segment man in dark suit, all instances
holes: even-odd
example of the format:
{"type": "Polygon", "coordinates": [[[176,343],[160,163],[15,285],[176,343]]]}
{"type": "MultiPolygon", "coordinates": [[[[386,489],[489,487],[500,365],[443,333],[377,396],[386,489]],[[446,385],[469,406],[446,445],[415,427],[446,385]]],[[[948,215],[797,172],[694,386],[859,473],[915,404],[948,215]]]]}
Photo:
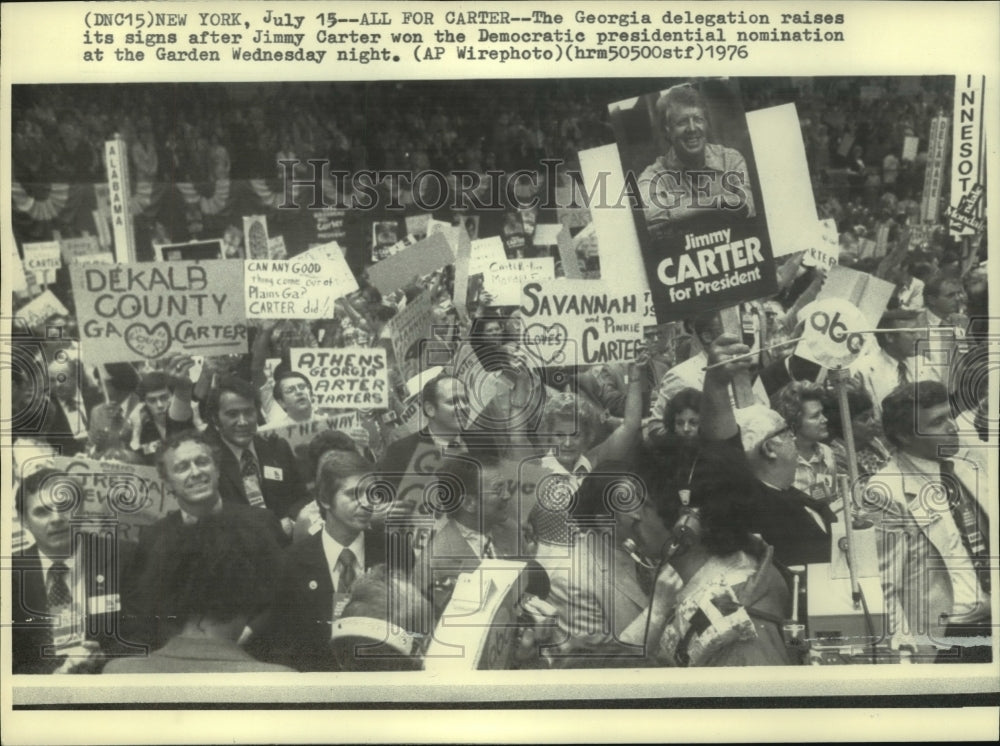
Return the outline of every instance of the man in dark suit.
{"type": "Polygon", "coordinates": [[[175,544],[173,537],[185,524],[196,523],[199,519],[212,514],[241,514],[262,533],[269,533],[278,543],[287,540],[275,516],[269,511],[256,509],[237,502],[223,500],[219,489],[220,475],[213,447],[199,432],[189,431],[168,436],[157,456],[158,470],[167,487],[176,497],[179,508],[141,531],[135,558],[129,567],[125,585],[123,603],[128,632],[155,648],[165,642],[173,630],[160,622],[150,610],[156,608],[154,594],[158,593],[159,578],[149,576],[152,568],[157,566],[156,558],[175,544]]]}
{"type": "Polygon", "coordinates": [[[371,529],[373,510],[365,498],[364,481],[372,468],[370,463],[356,452],[330,451],[323,456],[317,470],[316,497],[324,522],[320,530],[287,548],[276,599],[270,614],[252,624],[254,634],[247,649],[259,658],[305,671],[338,671],[338,665],[330,644],[333,623],[349,600],[353,581],[374,565],[385,563],[391,571],[407,575],[413,564],[412,551],[400,550],[399,556],[390,554],[385,532],[371,529]]]}
{"type": "Polygon", "coordinates": [[[16,509],[23,525],[36,542],[13,559],[11,602],[13,630],[12,670],[14,674],[49,673],[96,673],[112,655],[142,654],[145,648],[129,643],[120,626],[120,570],[131,558],[133,545],[117,541],[115,536],[82,531],[73,517],[76,501],[62,499],[70,485],[66,473],[45,466],[24,479],[15,495],[16,509]]]}
{"type": "MultiPolygon", "coordinates": [[[[12,434],[14,438],[25,437],[39,440],[50,445],[63,455],[78,455],[86,449],[88,433],[88,413],[104,400],[99,391],[85,384],[79,364],[67,350],[50,350],[51,357],[46,365],[36,357],[26,366],[16,365],[11,368],[12,434]],[[48,379],[48,387],[39,382],[43,375],[48,379]]],[[[27,355],[32,354],[28,346],[27,355]]]]}
{"type": "Polygon", "coordinates": [[[294,454],[287,441],[277,436],[262,437],[257,434],[257,410],[255,394],[252,385],[240,378],[228,376],[220,379],[209,394],[206,411],[211,427],[207,438],[218,449],[219,490],[223,500],[269,509],[281,522],[286,535],[290,537],[296,516],[309,501],[294,454]]]}
{"type": "Polygon", "coordinates": [[[507,475],[495,459],[480,459],[460,455],[446,458],[438,469],[437,478],[442,482],[441,491],[461,495],[457,506],[435,530],[428,547],[429,558],[424,558],[424,565],[429,569],[434,606],[439,615],[446,606],[459,574],[474,571],[483,558],[508,558],[520,555],[518,526],[511,516],[512,496],[507,475]]]}
{"type": "Polygon", "coordinates": [[[421,392],[421,407],[426,423],[423,429],[390,444],[378,465],[378,469],[389,481],[398,486],[401,480],[398,475],[413,471],[413,460],[416,453],[433,448],[440,454],[468,454],[487,457],[497,455],[497,440],[489,433],[481,431],[471,431],[468,424],[469,404],[465,384],[451,375],[442,374],[433,378],[424,385],[421,392]]]}
{"type": "MultiPolygon", "coordinates": [[[[826,503],[812,498],[793,486],[798,455],[794,436],[789,425],[777,412],[758,404],[733,411],[729,393],[729,380],[735,373],[746,370],[746,358],[739,362],[708,369],[704,383],[700,427],[704,442],[705,468],[708,472],[718,469],[742,474],[752,506],[750,528],[774,548],[774,560],[784,566],[831,562],[831,524],[837,519],[826,503]]],[[[734,335],[724,334],[715,340],[708,351],[709,364],[723,363],[729,358],[746,354],[749,348],[738,341],[734,335]]]]}

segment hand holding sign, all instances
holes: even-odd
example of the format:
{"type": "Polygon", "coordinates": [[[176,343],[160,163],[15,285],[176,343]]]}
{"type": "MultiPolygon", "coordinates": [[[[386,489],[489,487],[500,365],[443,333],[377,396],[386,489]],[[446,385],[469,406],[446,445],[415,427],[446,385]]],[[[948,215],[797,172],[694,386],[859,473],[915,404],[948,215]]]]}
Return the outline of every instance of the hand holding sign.
{"type": "Polygon", "coordinates": [[[846,368],[858,357],[864,344],[863,332],[869,327],[865,317],[859,309],[842,299],[829,298],[811,303],[803,309],[800,315],[805,321],[803,336],[796,350],[796,355],[816,363],[826,368],[846,368]]]}
{"type": "Polygon", "coordinates": [[[738,375],[748,373],[754,362],[749,346],[743,343],[741,337],[736,334],[725,332],[715,339],[707,350],[708,365],[705,369],[707,378],[728,382],[738,375]]]}

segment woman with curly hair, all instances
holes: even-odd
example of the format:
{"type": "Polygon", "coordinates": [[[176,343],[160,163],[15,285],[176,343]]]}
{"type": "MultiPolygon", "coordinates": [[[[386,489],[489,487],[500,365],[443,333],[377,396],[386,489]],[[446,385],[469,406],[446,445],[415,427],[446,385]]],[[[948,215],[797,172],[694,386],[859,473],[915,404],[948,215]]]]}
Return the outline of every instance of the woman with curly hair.
{"type": "Polygon", "coordinates": [[[835,481],[837,470],[833,451],[825,442],[829,437],[828,421],[824,409],[824,392],[821,386],[807,381],[798,381],[787,384],[771,398],[771,407],[785,419],[794,434],[798,457],[794,487],[818,500],[831,503],[835,498],[836,490],[835,481]]]}

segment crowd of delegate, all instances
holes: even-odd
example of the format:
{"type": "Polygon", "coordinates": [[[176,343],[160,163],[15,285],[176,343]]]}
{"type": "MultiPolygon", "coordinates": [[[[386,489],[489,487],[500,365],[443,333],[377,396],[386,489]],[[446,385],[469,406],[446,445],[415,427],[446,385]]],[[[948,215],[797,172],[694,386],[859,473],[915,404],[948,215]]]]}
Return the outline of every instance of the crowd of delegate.
{"type": "MultiPolygon", "coordinates": [[[[15,317],[31,295],[15,296],[10,397],[14,453],[40,454],[14,468],[15,511],[26,541],[13,561],[13,673],[419,671],[464,577],[503,559],[525,563],[527,581],[518,602],[520,628],[504,661],[509,668],[802,665],[808,647],[788,637],[786,624],[799,614],[798,568],[836,561],[840,528],[850,512],[878,532],[878,575],[886,620],[874,636],[886,651],[919,650],[927,662],[981,662],[991,657],[990,520],[988,441],[995,407],[986,396],[992,349],[987,324],[986,243],[951,239],[943,219],[912,242],[922,182],[898,194],[891,180],[838,194],[823,186],[831,165],[811,159],[818,208],[839,225],[842,263],[893,283],[893,296],[846,381],[850,420],[841,417],[835,380],[789,346],[755,351],[714,313],[651,328],[638,357],[629,363],[555,367],[528,364],[517,310],[454,298],[454,268],[449,266],[385,295],[366,283],[338,303],[331,319],[250,321],[247,354],[199,360],[179,354],[152,363],[92,365],[80,357],[70,286],[61,272],[52,288],[70,311],[30,326],[15,317]],[[142,529],[135,542],[85,537],[65,501],[66,478],[45,453],[155,468],[178,506],[142,529]],[[280,425],[326,421],[342,413],[317,407],[309,378],[290,368],[291,347],[386,346],[391,362],[389,408],[359,411],[348,430],[323,429],[298,449],[273,432],[280,425]],[[410,304],[427,297],[434,307],[433,330],[415,360],[393,361],[388,322],[410,304]],[[470,388],[462,362],[470,349],[492,379],[492,399],[470,388]],[[845,495],[838,488],[852,458],[866,487],[845,495]],[[748,375],[754,403],[737,407],[731,384],[748,375]],[[526,463],[537,485],[556,485],[550,491],[523,489],[526,463]],[[88,620],[82,632],[66,622],[82,607],[88,620]],[[878,234],[874,254],[859,241],[878,234]]],[[[794,254],[778,267],[779,294],[743,305],[773,341],[798,336],[800,311],[823,287],[825,273],[794,254]]],[[[15,159],[45,159],[16,138],[49,134],[71,140],[74,127],[104,115],[84,105],[66,119],[58,101],[39,101],[15,115],[15,159]]],[[[203,122],[210,141],[246,117],[219,100],[183,101],[183,121],[203,122]]],[[[497,133],[440,104],[424,121],[425,143],[460,143],[472,125],[497,133]]],[[[338,150],[355,144],[349,116],[311,121],[326,104],[317,98],[288,137],[344,129],[338,150]]],[[[582,103],[556,99],[602,139],[605,119],[582,103]]],[[[208,160],[225,166],[237,142],[221,140],[208,160]]],[[[865,103],[847,109],[860,118],[886,113],[865,103]]],[[[75,147],[82,169],[95,142],[85,139],[75,147]]],[[[169,102],[139,96],[136,113],[169,102]]],[[[864,146],[865,128],[853,121],[850,140],[864,146]]],[[[412,124],[403,110],[379,126],[412,124]]],[[[614,246],[599,246],[602,261],[614,261],[614,246]]],[[[927,107],[917,106],[913,126],[921,125],[927,107]]],[[[555,132],[568,137],[565,115],[555,132]]],[[[529,162],[543,153],[521,148],[529,162]]]]}

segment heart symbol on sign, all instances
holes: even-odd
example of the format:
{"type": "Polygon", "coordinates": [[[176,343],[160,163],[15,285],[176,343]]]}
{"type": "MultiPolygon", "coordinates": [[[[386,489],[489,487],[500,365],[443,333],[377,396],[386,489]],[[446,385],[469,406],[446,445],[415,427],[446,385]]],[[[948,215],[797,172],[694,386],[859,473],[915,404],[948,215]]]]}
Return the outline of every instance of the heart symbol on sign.
{"type": "Polygon", "coordinates": [[[527,350],[540,361],[542,365],[563,364],[565,357],[564,350],[567,340],[567,328],[560,323],[554,323],[548,326],[539,323],[535,323],[526,327],[523,333],[523,343],[527,350]]]}
{"type": "Polygon", "coordinates": [[[171,347],[171,334],[167,322],[161,322],[150,328],[143,323],[137,321],[125,329],[124,338],[126,345],[134,352],[148,359],[159,358],[171,347]]]}

